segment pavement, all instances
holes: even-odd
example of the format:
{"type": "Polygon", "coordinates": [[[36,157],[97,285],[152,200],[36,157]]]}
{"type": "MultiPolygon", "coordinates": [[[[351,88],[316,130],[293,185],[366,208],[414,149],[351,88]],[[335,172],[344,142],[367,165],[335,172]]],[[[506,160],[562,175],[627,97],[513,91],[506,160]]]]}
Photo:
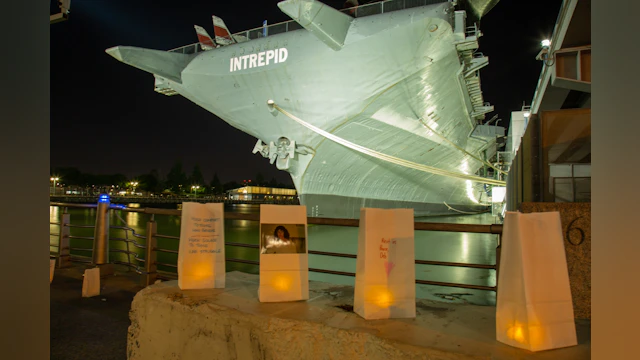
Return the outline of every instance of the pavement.
{"type": "MultiPolygon", "coordinates": [[[[320,283],[309,286],[317,293],[315,303],[322,299],[333,309],[342,308],[344,315],[337,313],[329,319],[334,323],[328,325],[346,329],[354,326],[391,341],[411,343],[439,353],[447,353],[447,359],[467,359],[472,358],[498,360],[507,359],[537,360],[558,359],[576,360],[591,358],[591,333],[589,320],[576,320],[578,346],[538,352],[532,352],[507,346],[495,340],[495,307],[421,300],[417,301],[417,316],[415,320],[395,319],[366,322],[353,313],[349,307],[349,300],[354,295],[351,287],[320,283]],[[415,329],[415,336],[408,336],[407,332],[398,332],[399,327],[415,329]]],[[[143,288],[138,284],[140,276],[124,267],[115,267],[115,275],[104,277],[101,283],[101,296],[90,298],[81,298],[82,272],[89,266],[75,264],[69,269],[57,269],[51,287],[51,359],[126,359],[128,328],[131,323],[129,316],[133,296],[143,288]]],[[[255,282],[256,275],[233,272],[227,275],[229,280],[235,279],[247,284],[255,282]]],[[[246,302],[256,312],[262,306],[247,297],[246,302]]],[[[299,312],[293,310],[290,316],[280,312],[277,316],[298,317],[299,312]]],[[[246,296],[255,297],[253,290],[246,296]]],[[[168,282],[165,287],[175,285],[168,282]]],[[[306,306],[302,303],[295,306],[306,306]]]]}
{"type": "Polygon", "coordinates": [[[126,354],[127,334],[130,323],[129,312],[133,298],[142,287],[138,285],[138,275],[122,267],[115,266],[115,274],[101,280],[101,296],[89,298],[82,298],[82,272],[90,266],[74,264],[69,268],[55,270],[54,278],[50,286],[50,359],[70,360],[77,359],[84,359],[123,360],[127,358],[126,354]]]}

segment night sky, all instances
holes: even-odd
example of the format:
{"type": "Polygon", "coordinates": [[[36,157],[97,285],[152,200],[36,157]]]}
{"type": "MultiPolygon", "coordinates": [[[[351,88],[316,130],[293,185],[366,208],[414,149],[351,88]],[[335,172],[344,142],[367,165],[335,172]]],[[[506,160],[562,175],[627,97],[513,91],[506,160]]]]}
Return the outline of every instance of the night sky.
{"type": "MultiPolygon", "coordinates": [[[[278,170],[260,155],[251,153],[256,139],[232,127],[215,116],[180,96],[167,97],[153,91],[154,76],[119,62],[103,51],[109,47],[123,45],[166,50],[197,42],[193,24],[201,25],[213,35],[212,14],[221,17],[233,33],[261,26],[265,18],[270,24],[290,20],[276,5],[278,1],[231,1],[71,0],[71,20],[50,25],[51,93],[51,168],[75,167],[84,172],[99,174],[121,173],[131,178],[155,169],[164,177],[175,162],[181,159],[185,173],[190,174],[194,165],[199,164],[208,183],[216,172],[222,182],[254,179],[258,171],[268,180],[273,177],[286,184],[292,183],[288,174],[278,170]]],[[[514,0],[502,0],[481,22],[482,37],[479,51],[489,57],[489,65],[480,71],[484,99],[494,105],[496,112],[487,114],[487,120],[497,113],[505,126],[511,111],[520,110],[523,102],[530,104],[542,66],[535,58],[540,48],[540,40],[551,36],[561,1],[540,0],[533,3],[514,0]]],[[[334,7],[341,7],[344,1],[323,1],[334,7]]]]}

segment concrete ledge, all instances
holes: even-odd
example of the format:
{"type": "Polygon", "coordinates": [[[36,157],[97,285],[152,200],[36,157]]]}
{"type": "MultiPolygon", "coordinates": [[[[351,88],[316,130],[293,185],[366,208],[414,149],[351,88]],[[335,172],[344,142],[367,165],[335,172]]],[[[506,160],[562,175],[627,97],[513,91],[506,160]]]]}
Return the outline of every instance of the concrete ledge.
{"type": "Polygon", "coordinates": [[[452,304],[421,300],[417,301],[417,318],[367,321],[352,312],[353,288],[310,281],[310,300],[303,302],[275,303],[260,303],[257,298],[258,276],[231,271],[227,276],[226,289],[196,290],[180,291],[175,280],[148,287],[138,293],[132,302],[127,348],[128,359],[386,359],[436,359],[440,360],[463,359],[584,359],[590,357],[589,322],[577,323],[579,346],[536,353],[510,347],[495,341],[495,307],[452,304]]]}

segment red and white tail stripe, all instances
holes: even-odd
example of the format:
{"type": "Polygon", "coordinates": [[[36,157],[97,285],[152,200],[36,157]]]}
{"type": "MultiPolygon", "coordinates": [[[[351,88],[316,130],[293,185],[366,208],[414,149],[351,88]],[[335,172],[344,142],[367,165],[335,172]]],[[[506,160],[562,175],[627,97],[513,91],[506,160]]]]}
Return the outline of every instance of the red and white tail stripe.
{"type": "Polygon", "coordinates": [[[215,39],[216,43],[224,45],[235,43],[235,42],[230,32],[222,19],[214,15],[212,16],[213,20],[214,30],[215,39]]]}
{"type": "Polygon", "coordinates": [[[198,40],[200,43],[203,49],[206,50],[214,49],[216,46],[213,40],[205,29],[197,25],[194,25],[195,30],[197,34],[198,40]]]}

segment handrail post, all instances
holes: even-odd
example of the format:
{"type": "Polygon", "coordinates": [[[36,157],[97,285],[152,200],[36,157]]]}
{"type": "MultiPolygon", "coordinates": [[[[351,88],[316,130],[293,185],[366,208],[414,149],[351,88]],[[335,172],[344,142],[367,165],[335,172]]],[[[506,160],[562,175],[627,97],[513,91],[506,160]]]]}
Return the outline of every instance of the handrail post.
{"type": "Polygon", "coordinates": [[[70,223],[70,214],[65,211],[62,215],[60,221],[59,241],[58,242],[59,247],[58,250],[58,259],[57,266],[59,269],[67,267],[70,265],[70,227],[68,226],[70,223]]]}
{"type": "Polygon", "coordinates": [[[156,282],[157,276],[157,239],[156,235],[157,231],[157,223],[152,220],[147,223],[146,247],[145,266],[145,272],[142,278],[142,285],[146,287],[156,282]]]}
{"type": "Polygon", "coordinates": [[[497,240],[496,253],[496,284],[495,286],[496,290],[496,294],[498,290],[499,271],[500,267],[501,251],[502,234],[498,234],[497,240]]]}
{"type": "Polygon", "coordinates": [[[101,276],[106,275],[112,272],[109,266],[109,218],[108,214],[110,205],[110,200],[108,194],[100,194],[96,210],[96,221],[95,225],[92,263],[101,269],[101,276]]]}

